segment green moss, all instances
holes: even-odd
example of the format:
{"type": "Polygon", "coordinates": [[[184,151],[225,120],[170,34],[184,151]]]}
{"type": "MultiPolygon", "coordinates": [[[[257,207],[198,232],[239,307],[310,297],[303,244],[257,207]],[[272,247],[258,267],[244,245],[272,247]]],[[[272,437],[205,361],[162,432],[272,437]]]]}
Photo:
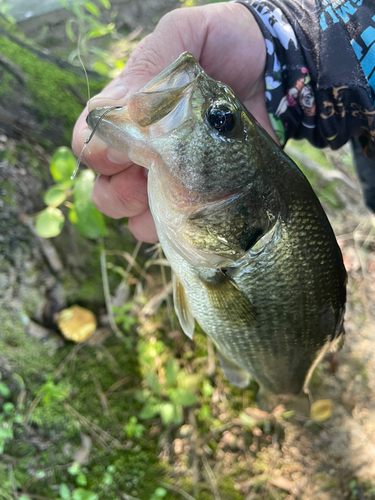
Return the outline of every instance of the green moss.
{"type": "Polygon", "coordinates": [[[235,485],[233,479],[229,476],[228,476],[221,479],[218,484],[221,497],[225,498],[227,500],[243,500],[243,496],[237,491],[236,492],[235,485]]]}
{"type": "Polygon", "coordinates": [[[14,500],[13,490],[10,477],[9,470],[9,469],[6,464],[1,461],[0,462],[0,500],[14,500]]]}
{"type": "Polygon", "coordinates": [[[2,203],[12,207],[15,206],[16,202],[16,187],[10,182],[6,180],[0,182],[0,194],[2,203]]]}
{"type": "MultiPolygon", "coordinates": [[[[56,118],[62,121],[62,125],[66,131],[66,139],[70,140],[71,132],[75,122],[82,110],[82,105],[69,88],[74,88],[84,97],[87,92],[85,79],[55,66],[51,63],[41,60],[28,50],[9,40],[5,37],[0,37],[1,54],[15,63],[27,76],[25,86],[31,99],[31,105],[38,111],[41,123],[48,127],[50,118],[56,118]]],[[[5,96],[12,92],[13,76],[6,76],[0,90],[0,96],[5,96]]],[[[98,93],[104,84],[93,80],[90,84],[93,94],[98,93]]]]}
{"type": "Polygon", "coordinates": [[[0,311],[1,334],[0,339],[0,351],[3,356],[16,366],[14,371],[20,375],[23,380],[28,380],[35,383],[35,379],[39,382],[44,373],[52,372],[54,365],[52,358],[56,351],[56,346],[51,342],[46,342],[42,344],[39,340],[27,335],[22,321],[22,317],[20,313],[15,311],[10,312],[3,308],[0,311]]]}

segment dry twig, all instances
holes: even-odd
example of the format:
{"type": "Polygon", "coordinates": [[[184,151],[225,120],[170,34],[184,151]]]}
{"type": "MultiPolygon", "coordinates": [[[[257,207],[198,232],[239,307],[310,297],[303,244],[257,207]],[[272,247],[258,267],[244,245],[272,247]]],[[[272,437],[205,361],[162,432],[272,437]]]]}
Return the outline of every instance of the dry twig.
{"type": "Polygon", "coordinates": [[[216,479],[207,459],[203,456],[202,457],[202,461],[207,475],[211,484],[215,500],[221,500],[217,483],[216,479]]]}
{"type": "Polygon", "coordinates": [[[123,446],[120,441],[119,441],[107,432],[89,420],[72,407],[67,403],[65,403],[64,406],[67,411],[76,418],[93,438],[103,447],[105,451],[110,451],[113,447],[119,448],[123,448],[123,446]],[[110,441],[110,446],[107,445],[107,441],[110,441]]]}
{"type": "Polygon", "coordinates": [[[106,263],[106,253],[103,249],[100,254],[101,270],[102,275],[103,289],[105,297],[106,307],[108,315],[109,322],[112,329],[115,334],[119,339],[123,339],[124,337],[123,333],[119,329],[116,324],[112,308],[111,298],[109,286],[107,270],[106,263]]]}
{"type": "Polygon", "coordinates": [[[167,483],[161,482],[160,481],[160,485],[165,488],[180,494],[182,496],[188,500],[195,500],[195,498],[183,490],[180,489],[167,483]]]}

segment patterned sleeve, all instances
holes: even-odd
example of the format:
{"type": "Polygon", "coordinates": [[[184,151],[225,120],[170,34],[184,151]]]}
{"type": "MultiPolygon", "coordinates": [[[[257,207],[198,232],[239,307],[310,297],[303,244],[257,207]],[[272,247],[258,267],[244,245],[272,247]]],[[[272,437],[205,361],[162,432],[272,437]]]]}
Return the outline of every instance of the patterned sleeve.
{"type": "Polygon", "coordinates": [[[271,122],[282,145],[289,137],[306,138],[317,147],[329,146],[334,149],[341,147],[352,136],[358,136],[368,157],[375,159],[375,5],[374,0],[245,0],[240,2],[249,9],[257,21],[265,37],[267,50],[266,73],[266,101],[271,122]]]}

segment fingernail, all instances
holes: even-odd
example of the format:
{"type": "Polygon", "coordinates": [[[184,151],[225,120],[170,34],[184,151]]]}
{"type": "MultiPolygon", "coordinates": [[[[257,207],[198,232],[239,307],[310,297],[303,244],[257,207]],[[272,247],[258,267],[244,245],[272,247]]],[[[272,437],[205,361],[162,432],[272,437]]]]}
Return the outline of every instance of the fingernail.
{"type": "Polygon", "coordinates": [[[107,153],[107,159],[111,162],[115,164],[124,164],[127,159],[125,153],[119,151],[114,149],[114,148],[109,147],[107,153]]]}
{"type": "Polygon", "coordinates": [[[91,129],[87,128],[86,128],[81,131],[80,136],[82,142],[82,146],[85,142],[90,136],[92,132],[91,129]]]}
{"type": "Polygon", "coordinates": [[[118,100],[124,98],[126,95],[128,90],[127,87],[122,84],[119,84],[115,86],[110,88],[104,89],[101,93],[96,96],[92,98],[90,102],[93,102],[97,100],[105,100],[109,99],[114,100],[118,100]]]}

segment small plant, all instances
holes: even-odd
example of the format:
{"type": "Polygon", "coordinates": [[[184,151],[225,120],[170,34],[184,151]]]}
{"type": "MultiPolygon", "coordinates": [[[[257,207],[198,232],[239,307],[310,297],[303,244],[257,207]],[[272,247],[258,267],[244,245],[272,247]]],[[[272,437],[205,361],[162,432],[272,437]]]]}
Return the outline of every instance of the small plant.
{"type": "Polygon", "coordinates": [[[23,419],[22,415],[17,413],[13,403],[9,402],[5,402],[1,407],[0,418],[0,456],[4,451],[6,442],[13,439],[14,431],[14,424],[21,424],[23,419]]]}
{"type": "Polygon", "coordinates": [[[150,500],[159,500],[166,497],[167,493],[167,490],[163,488],[159,487],[154,491],[154,492],[150,498],[150,500]]]}
{"type": "MultiPolygon", "coordinates": [[[[69,474],[74,477],[77,487],[71,491],[67,484],[63,483],[60,485],[59,490],[60,500],[99,500],[99,495],[86,489],[87,483],[87,474],[88,472],[86,468],[81,466],[78,462],[73,462],[68,469],[69,474]]],[[[103,477],[102,482],[103,487],[110,486],[113,482],[113,475],[116,471],[115,466],[109,465],[106,470],[103,477]]]]}
{"type": "MultiPolygon", "coordinates": [[[[116,31],[114,22],[104,23],[100,21],[101,13],[100,9],[96,3],[92,1],[73,0],[70,4],[65,0],[59,0],[65,9],[72,12],[73,16],[68,19],[66,23],[66,34],[71,41],[78,44],[77,48],[70,53],[68,60],[71,62],[78,58],[80,53],[85,56],[91,53],[95,56],[95,61],[92,66],[93,69],[102,74],[107,75],[110,69],[106,62],[108,59],[108,54],[104,51],[89,45],[89,41],[94,38],[100,38],[110,34],[114,35],[116,31]],[[78,37],[75,32],[73,25],[78,26],[78,37]]],[[[109,10],[111,5],[109,0],[97,0],[97,3],[109,10]]]]}
{"type": "Polygon", "coordinates": [[[91,199],[91,194],[95,178],[95,174],[90,170],[83,170],[76,178],[72,179],[72,175],[74,171],[76,163],[76,159],[70,149],[61,146],[51,158],[50,169],[53,178],[56,184],[49,188],[43,197],[47,207],[35,216],[35,230],[42,238],[48,238],[57,236],[62,230],[65,221],[65,217],[63,213],[58,207],[64,204],[69,210],[69,219],[74,225],[80,233],[89,238],[97,238],[106,234],[106,229],[103,216],[96,208],[91,199]],[[67,200],[72,197],[72,201],[67,200]]]}
{"type": "Polygon", "coordinates": [[[59,493],[60,497],[59,500],[99,500],[99,496],[93,492],[80,487],[75,489],[71,492],[69,488],[66,484],[61,484],[59,489],[59,493]]]}
{"type": "Polygon", "coordinates": [[[169,359],[165,366],[161,365],[158,356],[163,349],[163,343],[156,341],[149,344],[142,342],[140,344],[140,357],[141,365],[147,367],[146,376],[147,388],[138,392],[136,396],[138,401],[144,403],[143,409],[139,415],[141,419],[148,419],[160,415],[162,421],[165,425],[172,424],[180,424],[183,420],[183,408],[194,405],[198,400],[196,393],[199,383],[200,375],[189,375],[186,370],[180,369],[178,362],[174,359],[169,359]]]}
{"type": "Polygon", "coordinates": [[[137,322],[136,319],[129,315],[129,313],[132,307],[132,302],[127,302],[129,303],[125,303],[122,307],[119,307],[113,306],[113,311],[115,316],[115,320],[117,324],[119,324],[124,332],[128,332],[133,325],[137,322]]]}
{"type": "Polygon", "coordinates": [[[3,402],[0,408],[1,408],[0,415],[0,456],[4,451],[6,442],[13,439],[14,431],[14,424],[21,424],[23,419],[22,415],[16,412],[16,409],[13,403],[9,401],[3,401],[10,398],[11,393],[7,385],[3,382],[1,382],[1,372],[0,374],[0,405],[2,400],[3,402]]]}
{"type": "Polygon", "coordinates": [[[359,494],[358,488],[358,484],[356,479],[352,479],[349,483],[350,496],[350,500],[355,500],[358,498],[359,494]]]}
{"type": "Polygon", "coordinates": [[[128,438],[141,438],[145,430],[145,426],[142,426],[144,425],[138,423],[138,419],[134,416],[130,417],[129,422],[124,426],[124,430],[128,438]]]}
{"type": "Polygon", "coordinates": [[[46,382],[40,387],[36,393],[37,396],[40,396],[43,403],[48,404],[53,399],[61,401],[65,400],[68,396],[69,392],[67,388],[64,384],[55,384],[55,383],[52,377],[48,377],[46,382]]]}

